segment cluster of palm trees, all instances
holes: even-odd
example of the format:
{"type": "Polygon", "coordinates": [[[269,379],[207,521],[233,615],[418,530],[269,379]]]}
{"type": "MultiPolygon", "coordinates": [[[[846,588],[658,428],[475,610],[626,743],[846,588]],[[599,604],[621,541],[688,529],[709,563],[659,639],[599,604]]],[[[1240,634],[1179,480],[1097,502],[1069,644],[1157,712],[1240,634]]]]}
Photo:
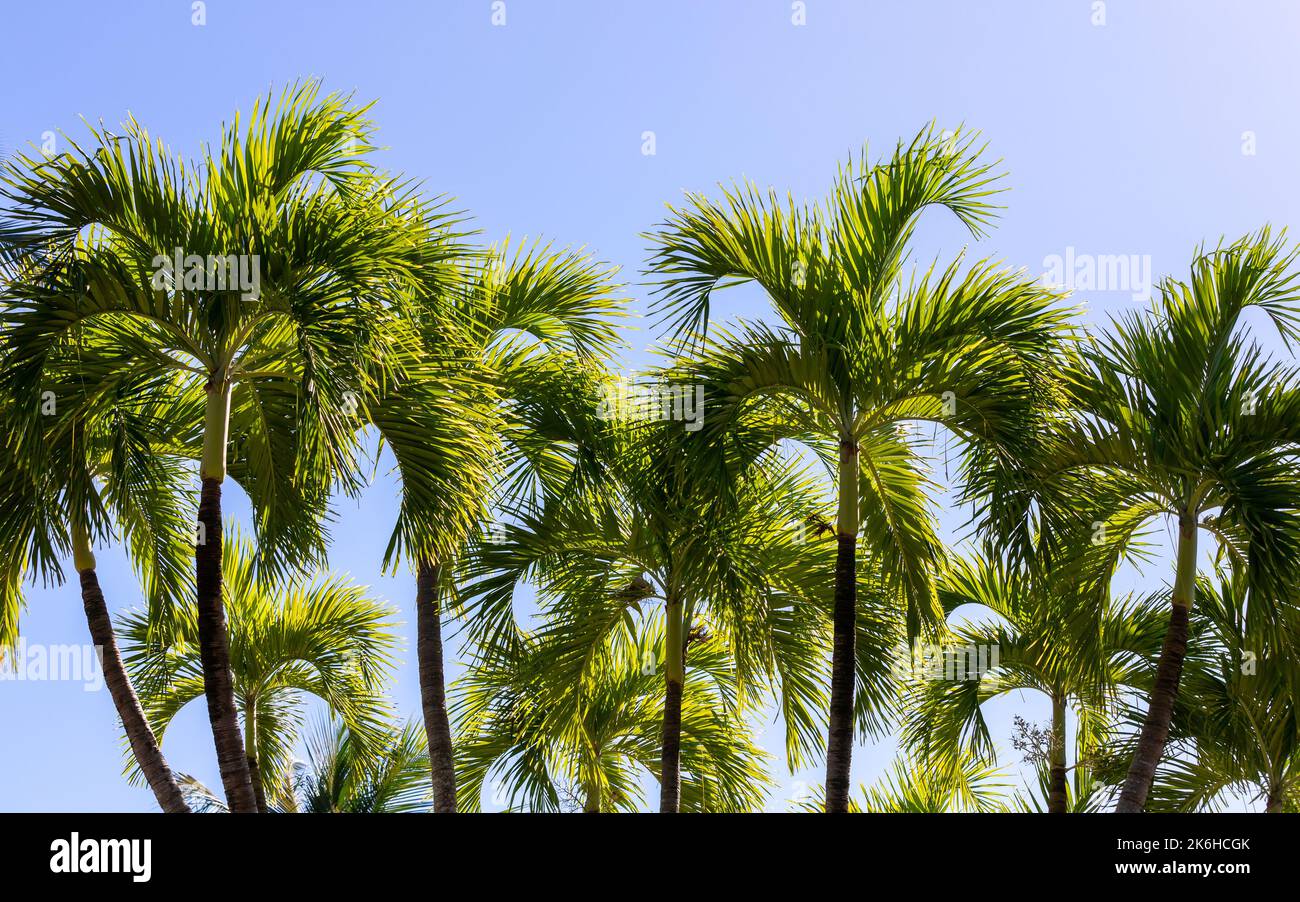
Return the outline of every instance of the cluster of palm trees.
{"type": "Polygon", "coordinates": [[[1295,588],[1300,567],[1300,371],[1260,349],[1258,329],[1300,338],[1298,252],[1268,229],[1195,253],[1188,278],[1163,280],[1151,306],[1089,331],[1059,292],[989,260],[906,265],[918,217],[943,207],[978,237],[994,217],[1001,177],[974,136],[926,130],[876,162],[864,154],[842,166],[825,201],[805,204],[741,183],[713,198],[691,195],[650,233],[646,280],[665,331],[663,363],[636,377],[636,407],[614,370],[627,308],[613,269],[580,253],[539,245],[478,247],[464,217],[411,182],[375,168],[367,109],[309,83],[261,100],[195,162],[185,162],[133,120],[54,157],[15,155],[0,170],[0,552],[0,648],[16,642],[28,579],[61,580],[69,554],[130,753],[128,769],[168,811],[478,811],[486,793],[511,810],[637,811],[652,777],[662,812],[759,810],[774,782],[754,719],[778,715],[791,772],[825,762],[825,784],[799,805],[826,810],[1194,810],[1257,794],[1270,812],[1299,806],[1295,588]],[[383,451],[395,460],[402,502],[381,567],[413,574],[423,729],[395,722],[385,687],[398,642],[396,614],[362,588],[326,573],[332,498],[359,494],[383,451]],[[1051,701],[1051,723],[1017,737],[1041,784],[1011,798],[1004,793],[984,703],[1027,688],[1051,701]],[[160,742],[176,712],[204,698],[223,786],[212,790],[167,765],[160,742]],[[96,576],[95,548],[122,541],[139,576],[143,604],[113,622],[96,576]],[[853,745],[897,730],[904,750],[884,783],[852,793],[853,745]],[[933,453],[940,435],[969,535],[961,550],[940,541],[933,453]],[[938,677],[899,666],[918,647],[994,649],[982,673],[938,677]],[[776,316],[725,326],[710,317],[714,291],[743,281],[760,286],[776,316]],[[1173,573],[1145,561],[1149,591],[1124,597],[1111,590],[1117,569],[1153,556],[1153,527],[1172,530],[1173,573]],[[253,508],[252,535],[226,530],[221,501],[229,477],[253,508]],[[443,632],[454,626],[469,669],[447,687],[443,632]],[[306,695],[329,709],[298,762],[306,695]],[[203,277],[236,260],[255,285],[203,277]],[[522,586],[536,589],[534,610],[520,611],[522,586]]]}

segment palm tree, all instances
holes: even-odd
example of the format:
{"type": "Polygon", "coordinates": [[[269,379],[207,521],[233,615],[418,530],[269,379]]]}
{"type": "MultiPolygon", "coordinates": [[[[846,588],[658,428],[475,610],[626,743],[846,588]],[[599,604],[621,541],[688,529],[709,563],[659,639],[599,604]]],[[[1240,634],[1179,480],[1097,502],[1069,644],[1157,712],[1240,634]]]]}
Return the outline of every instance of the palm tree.
{"type": "MultiPolygon", "coordinates": [[[[1219,808],[1226,793],[1261,799],[1265,812],[1300,811],[1300,728],[1294,694],[1300,672],[1292,653],[1295,625],[1287,625],[1282,646],[1265,644],[1264,636],[1250,633],[1245,613],[1253,600],[1245,572],[1238,568],[1198,581],[1196,604],[1189,626],[1189,649],[1180,693],[1171,722],[1168,754],[1157,770],[1146,809],[1160,811],[1193,811],[1219,808]]],[[[1144,720],[1141,710],[1129,710],[1128,722],[1136,731],[1144,720]]],[[[1132,755],[1132,741],[1119,744],[1119,755],[1132,755]]],[[[1149,668],[1145,688],[1149,688],[1153,668],[1149,668]]]]}
{"type": "MultiPolygon", "coordinates": [[[[92,641],[99,653],[106,683],[136,762],[164,812],[183,813],[190,810],[149,726],[121,657],[96,568],[93,542],[111,537],[111,525],[119,527],[155,618],[166,619],[166,603],[182,584],[186,524],[191,513],[180,500],[187,475],[179,460],[161,450],[157,436],[170,434],[180,404],[174,395],[175,379],[171,374],[144,371],[102,345],[106,335],[85,337],[101,345],[90,355],[100,366],[86,391],[88,368],[71,358],[54,368],[44,386],[44,424],[30,455],[17,454],[7,440],[0,448],[0,545],[4,569],[0,576],[0,649],[10,647],[17,637],[22,583],[29,572],[62,582],[59,554],[71,551],[92,641]]],[[[5,419],[11,412],[0,404],[5,419]]]]}
{"type": "Polygon", "coordinates": [[[701,434],[712,459],[701,466],[708,475],[748,463],[742,455],[723,456],[723,436],[742,422],[763,422],[772,441],[794,439],[820,445],[833,461],[837,487],[834,639],[826,761],[827,811],[847,811],[853,734],[857,545],[860,532],[894,585],[907,590],[909,633],[938,620],[932,577],[939,546],[917,453],[895,430],[902,422],[928,420],[944,425],[966,443],[964,497],[988,497],[988,523],[1005,518],[992,487],[1008,481],[1031,456],[1042,388],[1048,385],[1066,318],[1052,307],[1058,298],[1028,278],[982,261],[961,272],[961,261],[904,281],[903,262],[919,213],[931,206],[947,207],[977,237],[994,212],[989,200],[996,177],[971,137],[943,137],[930,128],[881,163],[869,166],[866,154],[842,167],[825,207],[800,207],[747,184],[726,192],[720,204],[695,195],[656,232],[650,270],[661,279],[659,301],[679,332],[704,343],[694,358],[682,363],[680,382],[704,384],[708,414],[701,434]],[[775,306],[780,325],[742,324],[738,333],[703,338],[714,289],[745,281],[758,283],[775,306]]]}
{"type": "MultiPolygon", "coordinates": [[[[347,729],[352,743],[366,749],[384,741],[389,705],[382,692],[397,641],[391,611],[368,595],[365,589],[338,577],[325,575],[310,580],[296,579],[283,586],[270,583],[255,572],[252,545],[237,536],[223,544],[223,575],[229,621],[231,673],[259,812],[270,810],[267,792],[289,786],[292,751],[300,731],[305,694],[320,698],[347,729]]],[[[178,712],[205,693],[198,606],[177,604],[168,630],[158,630],[145,611],[130,612],[121,622],[126,662],[139,688],[151,724],[162,737],[178,712]]]]}
{"type": "Polygon", "coordinates": [[[413,342],[405,342],[404,378],[378,383],[369,404],[370,421],[396,459],[402,482],[402,506],[385,558],[385,569],[405,559],[416,572],[417,652],[436,813],[456,812],[456,781],[445,693],[442,623],[446,601],[453,596],[448,573],[472,533],[487,522],[493,496],[514,490],[532,474],[546,483],[566,466],[566,453],[558,453],[544,433],[553,420],[564,420],[569,368],[581,371],[608,353],[617,343],[612,321],[619,313],[610,269],[577,252],[552,252],[546,244],[511,250],[508,243],[476,259],[466,259],[451,287],[427,297],[417,293],[407,308],[406,327],[415,329],[413,342]]]}
{"type": "Polygon", "coordinates": [[[237,116],[197,168],[173,156],[132,119],[121,134],[91,129],[92,145],[46,160],[20,155],[4,163],[0,192],[10,207],[0,230],[0,246],[22,277],[9,285],[1,318],[7,365],[2,388],[24,416],[14,449],[25,454],[39,429],[34,401],[54,350],[90,325],[111,329],[116,342],[138,360],[187,374],[202,390],[199,541],[195,559],[204,682],[223,784],[232,811],[257,808],[236,716],[222,596],[222,484],[228,473],[229,445],[249,464],[241,482],[254,504],[259,548],[268,562],[317,561],[325,545],[318,521],[335,480],[353,473],[353,430],[376,369],[383,369],[385,302],[414,280],[435,291],[449,259],[459,254],[445,215],[366,163],[372,125],[345,95],[322,96],[315,82],[286,89],[273,111],[270,96],[257,102],[246,125],[237,116]],[[231,413],[251,412],[248,432],[231,437],[231,413]]]}
{"type": "MultiPolygon", "coordinates": [[[[486,655],[454,686],[461,809],[478,811],[484,784],[496,773],[503,783],[493,792],[511,806],[533,811],[576,809],[589,813],[637,810],[641,801],[640,776],[648,771],[662,780],[661,731],[664,716],[656,658],[663,643],[662,621],[638,621],[596,651],[602,663],[576,684],[563,682],[554,658],[567,652],[540,638],[526,638],[508,650],[486,655]]],[[[697,638],[691,644],[692,671],[687,678],[681,720],[682,808],[689,811],[750,811],[761,805],[770,781],[765,768],[766,754],[753,743],[748,725],[734,714],[735,669],[716,638],[697,638]]]]}
{"type": "Polygon", "coordinates": [[[1300,380],[1295,369],[1270,359],[1250,337],[1242,316],[1252,307],[1267,315],[1288,343],[1300,336],[1300,283],[1293,269],[1298,254],[1266,228],[1229,245],[1196,252],[1188,282],[1169,277],[1160,284],[1151,312],[1116,317],[1109,331],[1084,343],[1071,387],[1080,414],[1059,424],[1057,446],[1036,490],[1049,517],[1078,516],[1102,524],[1121,512],[1132,530],[1157,517],[1167,517],[1176,528],[1175,566],[1167,626],[1142,731],[1115,810],[1142,811],[1167,740],[1188,644],[1200,533],[1204,531],[1235,564],[1246,568],[1253,599],[1247,615],[1253,631],[1274,632],[1279,599],[1285,598],[1300,556],[1300,380]],[[1109,482],[1102,504],[1091,504],[1099,477],[1109,482]]]}
{"type": "MultiPolygon", "coordinates": [[[[664,690],[661,760],[660,812],[679,811],[680,713],[688,680],[687,636],[700,629],[718,637],[734,660],[744,700],[757,702],[770,688],[786,714],[788,756],[793,767],[800,763],[824,696],[817,687],[818,665],[829,638],[824,631],[829,593],[822,578],[828,545],[808,523],[817,523],[826,510],[820,488],[796,462],[772,456],[746,475],[734,508],[713,510],[711,493],[690,472],[684,448],[692,433],[678,421],[643,422],[610,399],[621,390],[616,382],[593,385],[585,403],[599,399],[600,428],[573,441],[597,452],[600,479],[589,479],[586,490],[555,496],[551,502],[516,505],[496,540],[475,545],[463,592],[476,623],[490,626],[481,643],[493,647],[519,641],[511,599],[520,582],[535,582],[542,594],[546,620],[538,633],[557,649],[552,677],[563,685],[584,680],[611,635],[626,628],[625,617],[653,602],[662,605],[664,647],[658,651],[664,690]]],[[[863,630],[866,655],[889,645],[868,626],[863,630]]],[[[651,397],[678,389],[651,381],[641,387],[651,397]]]]}
{"type": "MultiPolygon", "coordinates": [[[[1035,742],[1026,751],[1031,760],[1044,766],[1048,775],[1047,811],[1065,814],[1070,804],[1065,717],[1072,706],[1077,716],[1075,768],[1085,768],[1092,753],[1106,740],[1118,703],[1118,693],[1134,683],[1146,658],[1158,649],[1161,626],[1154,603],[1111,598],[1108,590],[1101,600],[1090,598],[1086,581],[1081,589],[1079,567],[1064,564],[1033,569],[1010,568],[1003,562],[974,557],[950,562],[940,582],[939,597],[951,624],[944,648],[970,664],[971,650],[988,649],[980,659],[990,662],[986,672],[955,674],[956,679],[907,672],[910,691],[902,736],[921,762],[944,764],[953,756],[969,752],[991,761],[994,749],[982,708],[988,702],[1011,692],[1038,691],[1050,701],[1052,717],[1045,748],[1035,742]],[[997,619],[976,618],[970,606],[975,606],[997,619]]],[[[1088,546],[1105,560],[1091,566],[1112,569],[1119,558],[1109,546],[1088,546]]]]}

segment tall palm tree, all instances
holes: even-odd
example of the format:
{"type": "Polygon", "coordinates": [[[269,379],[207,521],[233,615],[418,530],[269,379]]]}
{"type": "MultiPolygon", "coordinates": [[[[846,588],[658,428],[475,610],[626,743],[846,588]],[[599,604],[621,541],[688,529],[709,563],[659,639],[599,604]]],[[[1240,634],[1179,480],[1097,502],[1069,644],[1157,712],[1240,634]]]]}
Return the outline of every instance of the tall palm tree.
{"type": "MultiPolygon", "coordinates": [[[[1077,719],[1075,767],[1086,767],[1090,755],[1107,739],[1112,720],[1118,713],[1118,693],[1132,685],[1143,669],[1143,662],[1159,648],[1161,625],[1154,603],[1111,598],[1109,592],[1099,601],[1080,588],[1080,568],[1062,565],[1034,570],[1013,569],[1002,562],[973,557],[951,562],[940,581],[939,598],[951,622],[944,647],[969,657],[966,650],[987,649],[988,671],[951,679],[908,673],[911,688],[902,735],[920,761],[940,764],[966,751],[991,760],[994,747],[982,712],[985,703],[1012,692],[1034,691],[1046,696],[1052,706],[1048,748],[1029,750],[1044,756],[1048,779],[1047,810],[1054,814],[1068,811],[1069,790],[1066,727],[1067,710],[1073,706],[1077,719]],[[972,609],[992,616],[980,618],[972,609]]],[[[1112,549],[1099,544],[1098,553],[1113,563],[1112,549]]]]}
{"type": "MultiPolygon", "coordinates": [[[[681,382],[704,384],[708,412],[702,434],[706,448],[723,448],[722,436],[742,422],[762,421],[772,438],[821,443],[834,462],[837,490],[834,640],[826,762],[827,812],[847,811],[853,734],[857,545],[860,532],[894,585],[907,590],[909,633],[938,621],[932,573],[940,549],[916,451],[896,432],[899,423],[930,419],[966,441],[964,496],[990,498],[990,520],[1002,520],[998,496],[987,491],[1013,475],[1031,455],[1042,387],[1048,384],[1067,315],[1053,308],[1058,298],[1027,277],[982,261],[962,271],[961,260],[905,280],[902,266],[920,212],[931,206],[946,207],[977,237],[995,210],[988,200],[997,178],[971,137],[940,135],[930,128],[874,166],[863,156],[841,168],[826,205],[802,207],[746,184],[729,191],[716,203],[694,194],[654,235],[650,269],[661,281],[659,303],[691,341],[705,333],[713,290],[740,282],[757,282],[775,306],[779,325],[743,324],[737,333],[704,340],[695,358],[682,364],[681,382]]],[[[703,471],[714,475],[729,464],[716,452],[703,471]]]]}
{"type": "MultiPolygon", "coordinates": [[[[282,789],[290,784],[292,751],[299,734],[306,694],[321,699],[348,730],[351,743],[372,747],[384,739],[389,706],[383,692],[397,642],[391,610],[374,599],[361,587],[334,575],[292,580],[283,586],[264,580],[254,570],[255,553],[249,543],[236,537],[223,545],[223,576],[229,622],[231,674],[258,811],[269,811],[268,790],[282,789]]],[[[139,688],[150,721],[159,736],[163,736],[178,712],[205,693],[199,608],[192,604],[176,605],[168,630],[158,630],[146,611],[131,612],[121,620],[126,662],[139,688]]]]}
{"type": "Polygon", "coordinates": [[[286,89],[274,109],[270,96],[256,103],[246,123],[237,116],[196,168],[170,153],[132,118],[119,134],[92,128],[90,144],[46,160],[19,155],[4,163],[0,193],[8,204],[0,238],[6,259],[17,261],[23,279],[9,287],[0,317],[7,365],[2,388],[26,416],[14,447],[25,454],[39,427],[34,400],[54,350],[89,324],[111,329],[118,344],[140,360],[188,374],[202,388],[199,539],[194,551],[205,689],[225,792],[234,812],[257,808],[236,716],[222,596],[222,492],[232,440],[249,466],[242,483],[255,505],[259,548],[268,561],[318,560],[325,546],[318,521],[334,481],[353,472],[353,435],[370,380],[388,357],[381,329],[386,301],[414,279],[435,291],[449,259],[461,253],[448,231],[449,217],[367,163],[372,123],[343,95],[322,96],[315,82],[286,89]],[[232,411],[254,410],[244,435],[230,435],[232,411]]]}
{"type": "Polygon", "coordinates": [[[1300,336],[1300,282],[1294,268],[1298,253],[1267,228],[1230,244],[1196,252],[1187,282],[1170,277],[1160,283],[1152,311],[1116,317],[1108,331],[1083,344],[1070,387],[1080,415],[1061,422],[1051,462],[1035,485],[1049,517],[1078,517],[1100,523],[1123,511],[1130,528],[1164,517],[1175,527],[1175,564],[1167,627],[1141,733],[1115,810],[1122,812],[1142,811],[1167,740],[1185,659],[1201,532],[1246,571],[1254,600],[1246,615],[1253,631],[1275,632],[1280,599],[1286,598],[1300,554],[1300,373],[1263,353],[1243,321],[1252,307],[1269,318],[1288,344],[1300,336]],[[1100,506],[1092,502],[1099,476],[1109,483],[1100,506]]]}
{"type": "MultiPolygon", "coordinates": [[[[664,702],[662,706],[660,812],[679,811],[680,718],[691,665],[687,637],[700,628],[717,637],[734,661],[743,702],[757,703],[771,688],[787,717],[787,753],[793,763],[804,756],[808,730],[825,698],[816,686],[819,660],[828,643],[824,630],[828,587],[820,577],[829,549],[806,521],[816,522],[825,510],[819,487],[798,464],[772,457],[747,474],[734,508],[711,511],[711,498],[688,469],[681,443],[691,441],[681,422],[647,423],[617,416],[606,421],[597,439],[603,479],[588,492],[568,494],[549,504],[516,507],[497,540],[476,546],[463,592],[479,623],[496,625],[485,642],[499,646],[517,632],[511,600],[518,584],[531,581],[541,589],[546,620],[539,633],[556,649],[553,678],[564,684],[579,682],[602,663],[600,649],[626,626],[625,617],[653,603],[662,607],[664,645],[654,659],[662,664],[664,702]]],[[[889,642],[866,627],[864,652],[879,662],[889,642]]]]}
{"type": "MultiPolygon", "coordinates": [[[[83,336],[98,346],[90,355],[98,368],[91,379],[73,350],[44,383],[43,427],[28,455],[15,453],[7,438],[0,446],[0,561],[0,649],[10,648],[17,637],[19,612],[23,606],[21,586],[29,572],[62,582],[59,554],[70,551],[79,577],[83,605],[92,641],[100,655],[105,681],[138,766],[164,812],[183,813],[189,810],[144,713],[123,662],[96,569],[94,542],[111,538],[114,526],[120,529],[154,617],[166,619],[166,605],[184,583],[185,530],[192,513],[180,499],[188,476],[180,461],[160,446],[159,437],[170,435],[178,412],[183,411],[172,374],[146,371],[102,345],[108,336],[83,336]]],[[[0,422],[12,412],[0,402],[0,422]]]]}
{"type": "Polygon", "coordinates": [[[493,498],[517,489],[530,473],[548,484],[582,449],[557,452],[544,433],[554,419],[564,419],[568,368],[584,369],[608,353],[618,343],[612,320],[620,314],[610,269],[583,255],[538,244],[511,249],[509,243],[463,262],[453,283],[439,293],[437,284],[411,298],[404,326],[413,330],[413,342],[403,341],[403,377],[377,383],[369,403],[369,420],[396,459],[402,486],[402,506],[384,561],[386,569],[404,560],[416,571],[417,652],[436,813],[456,812],[456,781],[446,701],[442,626],[448,600],[453,598],[448,567],[456,561],[472,533],[487,522],[493,498]]]}
{"type": "MultiPolygon", "coordinates": [[[[660,736],[663,719],[661,678],[653,664],[663,642],[663,624],[640,622],[614,637],[597,652],[602,664],[577,684],[565,682],[553,658],[567,651],[531,636],[507,650],[486,654],[454,687],[462,810],[479,810],[484,783],[497,774],[502,782],[493,795],[532,811],[554,811],[574,808],[589,813],[637,810],[642,797],[639,780],[646,771],[663,779],[660,736]]],[[[770,782],[765,766],[766,754],[753,743],[749,726],[734,714],[735,672],[717,639],[697,638],[691,653],[693,666],[681,714],[682,807],[689,811],[750,811],[760,807],[770,782]]]]}

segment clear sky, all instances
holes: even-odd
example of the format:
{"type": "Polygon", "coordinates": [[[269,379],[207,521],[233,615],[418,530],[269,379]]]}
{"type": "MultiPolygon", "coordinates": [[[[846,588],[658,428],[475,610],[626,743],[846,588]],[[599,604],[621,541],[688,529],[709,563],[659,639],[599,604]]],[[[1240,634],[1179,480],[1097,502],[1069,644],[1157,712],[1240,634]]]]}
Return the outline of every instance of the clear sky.
{"type": "MultiPolygon", "coordinates": [[[[268,90],[310,75],[376,103],[384,165],[421,179],[430,193],[448,193],[473,214],[486,239],[535,234],[587,248],[622,267],[635,310],[644,311],[642,238],[684,189],[707,191],[740,175],[808,199],[823,194],[839,161],[868,141],[878,154],[929,122],[980,128],[1010,173],[1004,218],[991,236],[969,250],[1042,273],[1052,259],[1121,254],[1149,258],[1152,275],[1184,272],[1196,243],[1300,218],[1300,126],[1296,98],[1300,6],[1292,3],[1116,0],[870,2],[847,0],[530,0],[342,3],[209,0],[204,27],[194,26],[189,0],[109,3],[45,0],[1,9],[0,152],[42,141],[45,131],[81,135],[80,117],[113,125],[130,113],[187,157],[218,136],[220,123],[268,90]],[[643,154],[644,132],[654,132],[655,154],[643,154]],[[494,7],[505,7],[505,25],[493,25],[494,7]]],[[[126,785],[111,699],[70,682],[0,682],[0,810],[153,810],[151,794],[126,785]]],[[[381,578],[377,567],[396,513],[396,485],[382,477],[362,502],[342,505],[330,559],[398,607],[413,639],[412,577],[381,578]]],[[[75,584],[31,590],[22,629],[29,643],[86,642],[86,626],[75,584]]],[[[220,786],[202,702],[185,710],[165,739],[171,766],[220,786]]],[[[934,212],[919,231],[915,259],[949,258],[969,242],[952,218],[934,212]]],[[[139,604],[139,591],[119,551],[100,551],[100,578],[111,608],[139,604]]],[[[999,702],[993,719],[1008,762],[1011,714],[1047,721],[1046,701],[1029,696],[999,702]]],[[[1090,323],[1135,306],[1132,291],[1079,288],[1090,323]]],[[[399,670],[393,696],[405,717],[419,714],[413,640],[399,670]]],[[[855,751],[854,779],[869,782],[889,763],[894,747],[887,741],[855,751]]],[[[718,309],[726,316],[767,314],[761,295],[740,289],[718,309]]],[[[643,363],[654,325],[643,320],[627,363],[643,363]]],[[[797,787],[779,772],[782,783],[770,806],[782,810],[797,787]]],[[[1152,568],[1132,586],[1163,582],[1165,568],[1152,568]]],[[[780,727],[768,725],[763,743],[779,751],[780,727]]],[[[961,525],[948,511],[945,529],[961,525]]]]}

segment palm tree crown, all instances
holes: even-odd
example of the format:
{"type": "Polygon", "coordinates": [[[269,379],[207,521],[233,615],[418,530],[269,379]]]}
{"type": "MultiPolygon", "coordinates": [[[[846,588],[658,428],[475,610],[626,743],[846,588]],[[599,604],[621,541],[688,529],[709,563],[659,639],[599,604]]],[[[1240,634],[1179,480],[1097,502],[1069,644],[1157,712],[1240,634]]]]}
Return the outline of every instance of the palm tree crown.
{"type": "MultiPolygon", "coordinates": [[[[362,587],[335,576],[296,579],[280,586],[255,572],[252,544],[237,536],[224,544],[223,570],[229,623],[231,673],[260,811],[281,799],[269,799],[266,792],[284,789],[291,775],[292,753],[300,733],[305,694],[321,699],[349,732],[350,742],[364,748],[383,742],[390,708],[383,692],[397,643],[391,610],[379,603],[362,587]]],[[[183,707],[205,695],[197,607],[188,603],[177,605],[169,630],[159,631],[144,610],[131,612],[121,620],[126,660],[138,686],[152,725],[161,738],[183,707]]]]}
{"type": "Polygon", "coordinates": [[[827,767],[827,810],[847,810],[852,735],[856,549],[858,534],[879,556],[883,572],[905,593],[910,634],[939,620],[932,577],[940,549],[917,453],[896,429],[901,422],[927,420],[942,424],[966,442],[963,494],[998,505],[992,488],[1013,477],[1029,453],[1067,320],[1054,295],[1026,277],[982,261],[962,270],[961,260],[905,280],[902,263],[919,214],[930,206],[948,208],[976,236],[995,212],[988,200],[997,177],[970,136],[944,137],[931,128],[875,166],[864,155],[841,169],[825,205],[804,208],[746,185],[727,192],[720,204],[695,195],[655,233],[651,271],[660,278],[660,304],[690,340],[703,339],[699,354],[680,366],[682,382],[704,384],[707,406],[702,473],[716,480],[726,466],[744,466],[763,446],[727,453],[726,434],[745,422],[761,424],[772,442],[789,438],[818,446],[836,472],[838,489],[835,638],[827,767]],[[770,298],[780,319],[776,327],[746,322],[738,331],[703,340],[713,290],[740,281],[755,281],[770,298]]]}

